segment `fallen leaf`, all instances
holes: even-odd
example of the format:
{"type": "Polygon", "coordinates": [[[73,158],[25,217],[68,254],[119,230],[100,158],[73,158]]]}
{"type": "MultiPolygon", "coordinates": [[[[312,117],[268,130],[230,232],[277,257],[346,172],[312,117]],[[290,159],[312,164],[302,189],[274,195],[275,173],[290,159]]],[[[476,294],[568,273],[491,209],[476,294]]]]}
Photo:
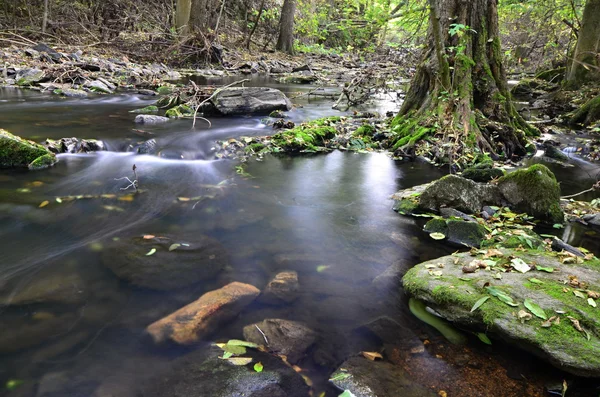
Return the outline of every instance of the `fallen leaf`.
{"type": "Polygon", "coordinates": [[[511,266],[516,270],[522,273],[525,273],[531,270],[530,266],[523,261],[523,260],[519,258],[516,258],[511,260],[511,266]]]}
{"type": "Polygon", "coordinates": [[[49,201],[45,200],[47,201],[43,201],[39,206],[39,208],[42,208],[48,205],[49,203],[49,201]]]}
{"type": "Polygon", "coordinates": [[[589,305],[593,307],[597,307],[597,305],[593,298],[588,298],[587,301],[589,305]]]}
{"type": "Polygon", "coordinates": [[[156,237],[153,235],[145,235],[144,234],[143,239],[152,239],[156,237]]]}
{"type": "Polygon", "coordinates": [[[554,268],[539,266],[540,265],[536,265],[536,270],[551,273],[554,271],[554,268]]]}
{"type": "Polygon", "coordinates": [[[238,346],[242,346],[252,348],[258,348],[259,346],[258,344],[251,342],[241,340],[233,339],[232,339],[227,342],[227,345],[238,346]]]}
{"type": "Polygon", "coordinates": [[[586,298],[586,294],[585,296],[581,291],[577,290],[573,290],[573,294],[578,297],[581,298],[585,299],[586,298]]]}
{"type": "Polygon", "coordinates": [[[62,203],[62,199],[60,197],[56,197],[56,199],[55,199],[57,203],[60,203],[58,204],[62,203]]]}
{"type": "Polygon", "coordinates": [[[484,296],[475,302],[475,303],[471,309],[470,312],[473,312],[483,305],[489,298],[489,296],[484,296]]]}
{"type": "Polygon", "coordinates": [[[524,310],[520,310],[517,315],[518,319],[523,323],[532,319],[532,314],[527,312],[524,310]]]}
{"type": "Polygon", "coordinates": [[[530,278],[528,279],[531,283],[538,284],[544,284],[544,282],[538,279],[534,278],[530,278]]]}
{"type": "Polygon", "coordinates": [[[321,266],[317,266],[316,271],[320,273],[323,272],[329,268],[331,266],[325,265],[319,265],[321,266]]]}
{"type": "Polygon", "coordinates": [[[376,352],[368,352],[364,351],[360,353],[366,358],[371,361],[375,361],[377,359],[383,359],[383,357],[380,353],[376,352]]]}
{"type": "Polygon", "coordinates": [[[228,342],[222,349],[226,352],[228,352],[234,355],[240,355],[245,354],[247,350],[244,346],[242,346],[230,345],[228,342]]]}
{"type": "Polygon", "coordinates": [[[154,254],[156,251],[155,247],[154,249],[153,247],[146,255],[146,256],[150,256],[154,254]]]}
{"type": "Polygon", "coordinates": [[[171,245],[170,244],[169,251],[173,251],[180,247],[182,245],[178,243],[175,243],[171,245]]]}
{"type": "Polygon", "coordinates": [[[444,234],[435,232],[437,233],[431,233],[430,236],[432,239],[437,240],[442,240],[446,238],[446,236],[444,234]]]}
{"type": "Polygon", "coordinates": [[[486,258],[499,257],[503,257],[504,255],[502,252],[497,249],[488,249],[484,256],[486,258]]]}
{"type": "Polygon", "coordinates": [[[251,363],[253,359],[249,357],[232,357],[227,359],[231,364],[238,366],[243,366],[251,363]]]}
{"type": "Polygon", "coordinates": [[[130,202],[134,201],[134,196],[133,194],[129,194],[129,195],[122,196],[118,198],[119,201],[130,202]]]}
{"type": "Polygon", "coordinates": [[[528,309],[535,315],[540,318],[547,321],[547,317],[544,311],[538,304],[531,300],[531,299],[527,298],[524,302],[524,306],[528,309]]]}
{"type": "Polygon", "coordinates": [[[479,339],[479,340],[488,345],[492,345],[492,343],[488,336],[484,333],[480,333],[482,332],[476,334],[479,339]]]}
{"type": "Polygon", "coordinates": [[[599,293],[594,291],[589,290],[588,289],[587,294],[589,298],[598,299],[600,298],[600,294],[599,293]]]}
{"type": "Polygon", "coordinates": [[[255,371],[259,373],[262,372],[264,367],[263,366],[261,362],[257,362],[259,363],[256,363],[253,367],[255,371]]]}
{"type": "Polygon", "coordinates": [[[356,397],[355,395],[348,390],[345,390],[344,392],[338,395],[338,397],[356,397]]]}

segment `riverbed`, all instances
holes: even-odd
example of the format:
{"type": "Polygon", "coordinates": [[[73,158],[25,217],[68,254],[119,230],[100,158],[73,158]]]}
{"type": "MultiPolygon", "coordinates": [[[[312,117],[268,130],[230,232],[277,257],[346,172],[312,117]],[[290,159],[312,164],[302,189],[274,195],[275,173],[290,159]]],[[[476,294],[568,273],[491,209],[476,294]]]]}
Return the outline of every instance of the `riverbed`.
{"type": "MultiPolygon", "coordinates": [[[[417,373],[414,380],[452,395],[520,395],[512,383],[505,394],[500,390],[504,377],[518,384],[525,382],[542,396],[544,383],[566,376],[524,353],[482,345],[474,336],[468,347],[450,347],[434,330],[412,319],[401,290],[378,289],[372,281],[392,265],[407,269],[417,263],[451,253],[455,250],[431,239],[421,229],[422,223],[393,213],[390,196],[398,190],[437,179],[445,172],[428,164],[393,161],[386,153],[336,153],[290,157],[268,156],[261,161],[251,160],[240,174],[236,161],[214,159],[214,141],[273,133],[258,116],[213,118],[211,127],[199,121],[194,130],[189,120],[174,120],[160,126],[135,126],[131,110],[151,104],[155,99],[133,93],[70,100],[34,91],[0,89],[0,126],[19,136],[41,142],[47,138],[78,137],[104,140],[109,151],[87,154],[63,154],[54,168],[38,172],[0,170],[0,324],[0,385],[18,380],[17,388],[0,391],[10,396],[91,396],[110,379],[125,389],[192,348],[158,348],[148,339],[144,328],[202,295],[235,280],[262,288],[281,270],[297,271],[301,290],[298,299],[291,304],[274,307],[256,302],[247,307],[236,320],[214,333],[213,340],[241,339],[242,326],[268,318],[281,318],[303,322],[318,333],[318,341],[300,365],[312,383],[316,395],[338,396],[326,379],[346,357],[366,347],[379,348],[355,330],[384,314],[396,319],[415,337],[435,346],[434,350],[415,353],[399,351],[395,363],[417,373]],[[215,239],[228,251],[229,265],[213,279],[166,291],[133,286],[110,271],[106,263],[114,259],[104,251],[108,245],[132,235],[173,235],[183,239],[201,235],[215,239]],[[469,394],[463,385],[484,380],[494,372],[499,376],[487,394],[469,394]],[[157,155],[134,155],[132,148],[150,137],[157,140],[157,155]],[[58,282],[72,284],[68,293],[46,294],[58,282]],[[133,179],[135,166],[140,192],[134,195],[125,177],[133,179]],[[462,367],[456,363],[458,354],[468,357],[462,367]],[[14,304],[19,296],[25,304],[14,304]]],[[[331,109],[331,100],[303,95],[295,98],[296,109],[289,113],[295,123],[344,113],[331,109]]],[[[564,195],[589,187],[589,175],[596,167],[586,163],[579,167],[551,166],[563,184],[564,195]]],[[[553,232],[570,236],[569,242],[596,250],[594,237],[579,229],[553,232]]],[[[291,96],[310,90],[305,86],[281,85],[269,80],[252,80],[251,85],[278,87],[291,96]]],[[[380,112],[397,111],[398,104],[384,96],[363,108],[380,112]]]]}

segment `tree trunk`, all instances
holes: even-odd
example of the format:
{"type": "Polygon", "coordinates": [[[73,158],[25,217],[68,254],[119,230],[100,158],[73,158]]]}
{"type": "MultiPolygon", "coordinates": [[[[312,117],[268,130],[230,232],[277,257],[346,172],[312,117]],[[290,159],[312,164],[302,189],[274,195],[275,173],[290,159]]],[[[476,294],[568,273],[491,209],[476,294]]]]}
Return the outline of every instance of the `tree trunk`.
{"type": "Polygon", "coordinates": [[[48,16],[48,0],[44,0],[44,9],[43,16],[42,29],[42,33],[46,33],[47,24],[48,16]]]}
{"type": "Polygon", "coordinates": [[[205,35],[215,28],[216,22],[221,4],[219,0],[192,0],[190,13],[189,24],[190,30],[193,31],[199,32],[205,35]]]}
{"type": "Polygon", "coordinates": [[[567,88],[578,88],[584,83],[600,75],[600,0],[587,0],[585,5],[581,27],[570,70],[567,76],[567,88]]]}
{"type": "Polygon", "coordinates": [[[189,32],[188,25],[190,19],[191,5],[191,0],[177,0],[176,7],[175,23],[178,34],[184,36],[189,32]]]}
{"type": "Polygon", "coordinates": [[[259,12],[253,25],[253,27],[249,34],[245,45],[246,49],[250,50],[251,39],[260,21],[264,8],[264,6],[265,0],[261,0],[261,2],[259,8],[259,12]]]}
{"type": "Polygon", "coordinates": [[[293,35],[294,23],[294,17],[296,6],[296,0],[284,0],[279,26],[279,37],[276,46],[277,50],[293,55],[294,53],[294,39],[293,35]]]}
{"type": "Polygon", "coordinates": [[[527,135],[537,134],[537,130],[526,123],[516,111],[511,101],[505,73],[502,63],[498,23],[497,0],[429,0],[430,12],[428,34],[429,45],[424,53],[399,114],[392,120],[393,148],[403,155],[420,148],[419,153],[427,154],[436,161],[460,167],[488,159],[510,159],[526,155],[527,135]],[[426,137],[433,145],[423,144],[426,137]]]}

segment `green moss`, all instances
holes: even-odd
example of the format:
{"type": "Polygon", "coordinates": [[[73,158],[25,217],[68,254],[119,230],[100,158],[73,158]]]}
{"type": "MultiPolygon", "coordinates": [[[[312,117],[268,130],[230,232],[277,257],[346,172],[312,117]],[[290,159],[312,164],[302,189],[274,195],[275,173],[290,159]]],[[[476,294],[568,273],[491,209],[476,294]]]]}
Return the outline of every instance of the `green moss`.
{"type": "Polygon", "coordinates": [[[44,155],[37,158],[28,165],[29,170],[39,170],[51,167],[52,166],[57,162],[56,157],[54,154],[50,153],[44,155]]]}
{"type": "Polygon", "coordinates": [[[563,80],[566,72],[566,68],[565,67],[561,67],[559,68],[547,70],[540,72],[536,75],[535,74],[535,79],[538,79],[553,82],[559,82],[563,80]]]}
{"type": "Polygon", "coordinates": [[[398,115],[391,121],[390,128],[393,135],[391,140],[392,150],[394,151],[407,145],[411,146],[428,136],[433,130],[432,128],[420,125],[420,118],[416,117],[412,117],[412,113],[404,116],[398,115]]]}
{"type": "Polygon", "coordinates": [[[333,125],[341,120],[339,117],[331,117],[329,118],[319,119],[309,123],[305,123],[292,129],[286,130],[276,134],[271,137],[271,142],[276,146],[288,152],[314,152],[319,150],[325,146],[327,140],[332,139],[336,134],[336,129],[333,125]]]}
{"type": "Polygon", "coordinates": [[[172,87],[168,86],[160,86],[162,87],[158,87],[157,91],[159,95],[168,95],[172,93],[173,91],[172,87]]]}
{"type": "Polygon", "coordinates": [[[180,118],[188,116],[193,116],[194,112],[192,108],[184,104],[182,104],[174,107],[166,111],[165,116],[171,118],[180,118]]]}
{"type": "Polygon", "coordinates": [[[545,166],[540,164],[536,164],[526,169],[521,169],[513,172],[503,177],[498,180],[498,185],[502,193],[511,204],[511,208],[528,214],[543,221],[554,223],[564,223],[564,215],[560,207],[560,187],[553,173],[545,166]]]}
{"type": "Polygon", "coordinates": [[[129,113],[142,114],[147,114],[158,113],[158,107],[154,105],[150,105],[143,108],[137,109],[136,109],[129,111],[129,113]]]}
{"type": "MultiPolygon", "coordinates": [[[[40,157],[50,154],[48,150],[42,146],[34,142],[26,140],[12,134],[5,130],[0,129],[0,168],[26,167],[40,157]]],[[[47,161],[47,157],[45,159],[39,161],[47,161]]]]}
{"type": "Polygon", "coordinates": [[[400,200],[397,200],[393,208],[394,211],[404,214],[409,215],[415,213],[419,208],[418,201],[407,198],[404,198],[400,200]]]}
{"type": "Polygon", "coordinates": [[[352,135],[355,137],[361,137],[365,136],[368,137],[372,137],[373,135],[376,131],[375,127],[372,126],[368,124],[365,124],[356,129],[352,135]]]}
{"type": "Polygon", "coordinates": [[[505,175],[504,170],[497,168],[481,168],[471,167],[462,172],[462,177],[478,182],[487,182],[505,175]]]}
{"type": "Polygon", "coordinates": [[[579,124],[588,125],[600,119],[600,95],[594,98],[593,98],[586,103],[578,110],[574,114],[570,120],[571,124],[579,124]]]}
{"type": "Polygon", "coordinates": [[[424,227],[424,231],[430,233],[441,233],[445,235],[449,234],[448,233],[448,226],[446,220],[441,218],[435,218],[430,220],[426,223],[424,227]]]}
{"type": "Polygon", "coordinates": [[[258,153],[266,147],[264,144],[260,143],[253,143],[249,145],[244,149],[246,153],[258,153]]]}

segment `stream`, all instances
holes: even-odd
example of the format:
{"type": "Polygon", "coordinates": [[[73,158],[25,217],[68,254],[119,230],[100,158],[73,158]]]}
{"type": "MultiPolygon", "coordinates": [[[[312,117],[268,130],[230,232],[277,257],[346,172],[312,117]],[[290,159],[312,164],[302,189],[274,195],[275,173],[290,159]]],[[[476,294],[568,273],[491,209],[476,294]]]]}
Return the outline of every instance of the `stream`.
{"type": "MultiPolygon", "coordinates": [[[[445,172],[428,164],[399,162],[382,153],[360,154],[337,151],[329,154],[291,157],[268,156],[262,161],[251,160],[244,169],[251,177],[238,175],[235,161],[212,159],[214,140],[272,134],[258,116],[213,118],[211,128],[201,121],[193,131],[189,120],[174,120],[160,126],[135,126],[131,110],[149,105],[156,99],[134,94],[68,99],[33,91],[0,88],[0,127],[22,137],[37,141],[67,137],[103,139],[109,150],[92,154],[64,154],[57,165],[41,172],[0,169],[0,396],[90,396],[109,379],[126,388],[193,348],[155,347],[143,332],[147,326],[208,292],[235,280],[262,288],[281,270],[296,270],[300,285],[299,299],[288,305],[270,306],[256,302],[247,307],[237,319],[215,332],[214,340],[242,339],[242,326],[270,318],[281,318],[303,322],[318,333],[318,340],[301,366],[312,381],[315,394],[339,395],[326,379],[346,357],[372,345],[355,329],[381,315],[392,316],[416,336],[444,345],[450,355],[466,354],[461,349],[449,347],[435,331],[410,316],[404,294],[384,289],[374,292],[373,280],[394,263],[406,269],[422,261],[449,254],[456,249],[430,239],[421,229],[422,222],[393,213],[390,197],[395,191],[439,178],[445,172]],[[215,278],[167,291],[136,287],[116,277],[105,264],[115,259],[104,250],[109,244],[135,234],[172,235],[185,239],[204,234],[220,242],[230,257],[228,266],[215,278]],[[136,155],[127,149],[150,137],[157,140],[158,155],[136,155]],[[130,177],[135,164],[141,194],[122,196],[127,182],[118,178],[130,177]],[[73,285],[69,293],[46,293],[59,280],[73,285]],[[19,386],[10,391],[2,385],[18,380],[19,386]],[[139,128],[152,136],[140,137],[139,128]]],[[[525,353],[499,347],[493,352],[473,337],[470,343],[470,360],[491,360],[493,367],[505,372],[524,366],[538,383],[566,376],[525,353]]],[[[572,169],[549,163],[562,185],[564,195],[588,188],[599,167],[583,162],[572,169]]],[[[292,100],[299,107],[289,114],[295,123],[343,113],[331,109],[331,100],[304,96],[292,100]]],[[[463,373],[444,370],[444,358],[429,356],[416,363],[432,384],[441,384],[463,373]]],[[[580,228],[568,226],[566,230],[545,230],[598,253],[597,238],[580,228]]],[[[309,86],[276,84],[273,80],[256,78],[249,85],[276,87],[289,94],[309,91],[309,86]]],[[[384,113],[398,110],[398,104],[385,97],[363,108],[384,113]]],[[[197,79],[198,84],[226,84],[231,81],[197,79]]],[[[497,389],[491,395],[508,395],[497,389]]],[[[168,264],[176,272],[178,263],[168,264]]]]}

